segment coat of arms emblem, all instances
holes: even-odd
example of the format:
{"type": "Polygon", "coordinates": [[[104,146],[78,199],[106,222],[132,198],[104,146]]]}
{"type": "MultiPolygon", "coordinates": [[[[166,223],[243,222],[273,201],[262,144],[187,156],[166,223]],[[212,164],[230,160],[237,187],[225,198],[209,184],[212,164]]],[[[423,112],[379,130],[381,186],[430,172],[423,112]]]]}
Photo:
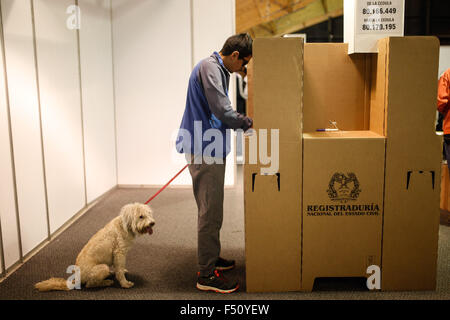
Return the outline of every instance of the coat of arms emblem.
{"type": "Polygon", "coordinates": [[[329,187],[327,192],[331,200],[336,201],[340,201],[345,202],[349,200],[356,200],[358,197],[361,191],[358,179],[354,173],[347,173],[347,174],[336,172],[332,177],[329,183],[329,187]]]}

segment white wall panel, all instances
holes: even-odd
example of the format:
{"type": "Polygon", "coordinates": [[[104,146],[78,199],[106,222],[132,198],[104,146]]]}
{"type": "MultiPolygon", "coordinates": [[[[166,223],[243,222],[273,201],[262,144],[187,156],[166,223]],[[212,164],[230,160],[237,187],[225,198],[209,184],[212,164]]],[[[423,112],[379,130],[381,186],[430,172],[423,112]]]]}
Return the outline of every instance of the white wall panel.
{"type": "Polygon", "coordinates": [[[194,56],[195,63],[208,56],[214,51],[220,52],[226,39],[234,34],[234,9],[233,5],[234,1],[230,0],[193,0],[194,7],[193,8],[194,56]]]}
{"type": "Polygon", "coordinates": [[[169,0],[125,0],[120,1],[113,0],[113,42],[118,146],[118,184],[165,184],[186,162],[176,163],[171,159],[176,145],[171,140],[173,133],[178,130],[185,105],[188,79],[191,71],[190,18],[189,1],[169,0]]]}
{"type": "MultiPolygon", "coordinates": [[[[230,0],[193,0],[193,44],[194,62],[196,63],[202,59],[209,56],[215,51],[219,52],[222,48],[227,38],[233,35],[235,30],[234,23],[234,1],[230,0]]],[[[231,144],[232,150],[226,160],[226,168],[225,185],[233,185],[235,174],[235,134],[233,129],[231,144]]],[[[236,87],[235,75],[232,75],[230,80],[229,93],[229,97],[233,105],[233,108],[236,109],[235,101],[236,87]]]]}
{"type": "MultiPolygon", "coordinates": [[[[48,230],[46,212],[44,182],[41,145],[39,111],[36,78],[30,1],[1,0],[4,34],[6,69],[7,73],[12,135],[17,189],[18,209],[20,216],[20,226],[23,254],[27,253],[48,237],[48,230]]],[[[8,215],[8,220],[2,221],[2,230],[10,242],[12,251],[17,250],[14,242],[15,236],[14,231],[16,227],[11,211],[11,204],[9,204],[8,215]]],[[[15,260],[17,253],[11,256],[11,261],[15,260]]]]}
{"type": "MultiPolygon", "coordinates": [[[[233,15],[234,1],[213,0],[192,1],[193,7],[190,7],[191,1],[180,1],[176,0],[158,1],[121,0],[113,2],[113,33],[117,121],[118,151],[118,184],[141,184],[158,185],[165,184],[186,163],[182,155],[176,155],[174,137],[180,125],[185,106],[188,81],[193,64],[208,56],[214,51],[219,51],[227,37],[233,34],[234,20],[233,15]],[[195,18],[191,21],[191,9],[195,18]],[[191,31],[191,22],[193,25],[193,35],[191,31]],[[192,48],[191,38],[194,44],[192,48]]],[[[225,184],[232,184],[234,180],[234,154],[227,157],[227,171],[225,184]]],[[[187,170],[174,181],[173,185],[191,185],[191,178],[187,170]]],[[[230,86],[230,98],[234,101],[234,81],[230,86]]]]}
{"type": "MultiPolygon", "coordinates": [[[[3,55],[0,51],[0,156],[0,224],[2,228],[2,237],[3,253],[0,252],[0,255],[3,254],[5,265],[0,267],[1,270],[8,268],[20,259],[19,241],[14,190],[14,185],[12,165],[12,157],[10,143],[10,131],[8,117],[7,95],[5,79],[4,60],[3,55]]],[[[3,38],[0,38],[0,48],[3,48],[3,38]]],[[[2,263],[2,259],[0,259],[0,264],[2,263]]]]}
{"type": "Polygon", "coordinates": [[[69,17],[65,10],[75,1],[63,0],[34,0],[34,10],[36,34],[37,59],[39,82],[46,172],[50,228],[51,234],[85,206],[82,127],[80,93],[77,36],[76,30],[71,30],[66,27],[66,22],[69,17]]]}
{"type": "Polygon", "coordinates": [[[115,125],[112,62],[112,54],[110,8],[110,0],[78,0],[81,11],[80,46],[82,98],[83,110],[87,197],[88,203],[100,196],[116,185],[115,125]]]}

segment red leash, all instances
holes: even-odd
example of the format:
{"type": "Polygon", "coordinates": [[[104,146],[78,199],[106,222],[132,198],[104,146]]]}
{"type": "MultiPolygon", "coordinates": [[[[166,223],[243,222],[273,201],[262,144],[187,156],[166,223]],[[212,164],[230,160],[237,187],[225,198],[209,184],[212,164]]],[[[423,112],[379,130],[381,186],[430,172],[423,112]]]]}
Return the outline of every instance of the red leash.
{"type": "Polygon", "coordinates": [[[182,168],[169,182],[165,185],[155,194],[146,202],[144,203],[147,204],[151,201],[160,193],[175,179],[178,175],[187,168],[189,164],[188,164],[182,168]]]}

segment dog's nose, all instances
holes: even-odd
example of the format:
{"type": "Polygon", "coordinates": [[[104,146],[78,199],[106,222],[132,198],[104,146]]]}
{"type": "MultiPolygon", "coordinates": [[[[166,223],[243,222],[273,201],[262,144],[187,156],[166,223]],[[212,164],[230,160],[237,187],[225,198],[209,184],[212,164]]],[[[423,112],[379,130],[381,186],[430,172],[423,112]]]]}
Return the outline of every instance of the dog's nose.
{"type": "Polygon", "coordinates": [[[151,222],[150,225],[152,228],[155,224],[155,222],[151,222]]]}

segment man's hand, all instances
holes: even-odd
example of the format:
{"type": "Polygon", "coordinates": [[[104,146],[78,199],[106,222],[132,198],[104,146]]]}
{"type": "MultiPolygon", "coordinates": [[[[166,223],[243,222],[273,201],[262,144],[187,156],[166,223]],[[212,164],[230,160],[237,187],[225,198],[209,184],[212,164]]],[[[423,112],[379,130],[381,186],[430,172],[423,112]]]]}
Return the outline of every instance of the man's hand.
{"type": "Polygon", "coordinates": [[[245,77],[247,74],[247,70],[246,66],[243,66],[242,69],[237,71],[237,72],[242,78],[246,78],[245,77]]]}
{"type": "Polygon", "coordinates": [[[249,117],[245,116],[243,120],[244,120],[244,123],[242,128],[244,131],[245,132],[250,128],[253,126],[253,120],[249,117]]]}

